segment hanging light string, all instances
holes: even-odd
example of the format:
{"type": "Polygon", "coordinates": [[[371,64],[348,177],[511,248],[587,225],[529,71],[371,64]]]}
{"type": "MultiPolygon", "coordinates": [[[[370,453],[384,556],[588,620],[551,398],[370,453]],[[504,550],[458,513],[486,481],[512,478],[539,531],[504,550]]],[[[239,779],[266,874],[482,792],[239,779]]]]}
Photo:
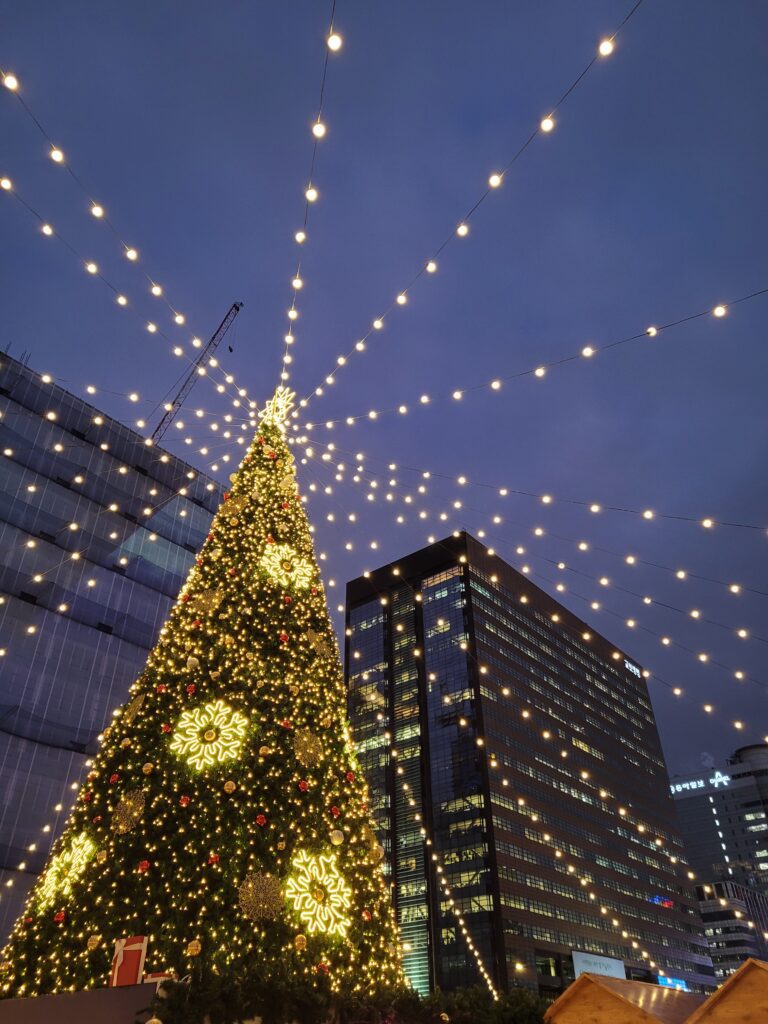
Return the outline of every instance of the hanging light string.
{"type": "MultiPolygon", "coordinates": [[[[345,355],[338,355],[334,368],[324,379],[326,384],[333,384],[339,371],[355,353],[363,352],[370,337],[383,329],[391,313],[407,305],[410,292],[424,276],[431,276],[438,270],[438,260],[446,248],[458,238],[465,238],[469,233],[471,220],[490,195],[498,190],[508,172],[534,141],[541,136],[550,134],[556,123],[555,117],[566,100],[600,59],[608,58],[614,51],[617,37],[644,1],[638,0],[613,33],[601,40],[594,55],[549,111],[521,144],[502,169],[491,174],[484,190],[451,232],[433,251],[431,256],[421,264],[417,272],[384,311],[375,318],[366,332],[345,355]]],[[[322,383],[300,400],[300,407],[306,407],[314,396],[321,396],[325,391],[322,383]]]]}
{"type": "Polygon", "coordinates": [[[35,114],[24,97],[16,75],[0,68],[0,80],[7,90],[15,96],[21,107],[47,143],[49,158],[66,171],[86,198],[90,214],[98,221],[105,224],[119,243],[123,255],[129,262],[138,266],[150,287],[150,293],[161,300],[172,313],[175,324],[184,325],[186,317],[167,298],[162,287],[153,276],[149,275],[141,266],[138,249],[124,239],[107,213],[102,203],[94,198],[94,193],[86,185],[61,147],[56,143],[35,114]]]}
{"type": "MultiPolygon", "coordinates": [[[[662,838],[658,837],[652,841],[644,836],[650,826],[638,819],[625,807],[617,805],[614,809],[610,802],[611,797],[608,791],[594,783],[589,772],[581,771],[578,780],[571,773],[563,772],[569,778],[587,788],[597,789],[604,807],[614,813],[624,829],[628,824],[635,825],[637,835],[630,838],[652,851],[658,856],[666,858],[674,875],[685,869],[687,880],[694,881],[695,875],[681,858],[666,852],[662,838]]],[[[489,771],[499,769],[499,757],[490,750],[482,737],[478,735],[476,741],[480,754],[485,755],[489,771]]],[[[590,887],[589,900],[596,900],[594,880],[587,871],[581,879],[576,876],[576,868],[572,864],[565,867],[565,873],[574,876],[581,887],[590,887]]],[[[528,808],[528,801],[521,796],[517,799],[518,810],[529,817],[532,822],[539,822],[542,816],[528,808]]],[[[474,653],[464,641],[460,646],[482,675],[486,675],[488,670],[480,664],[474,653]]],[[[543,738],[550,739],[554,731],[562,736],[561,722],[550,722],[551,728],[543,730],[543,738]]],[[[399,576],[399,571],[394,567],[393,572],[398,574],[398,580],[408,588],[416,601],[421,600],[410,582],[399,576]]],[[[622,939],[632,938],[622,927],[619,919],[613,918],[612,925],[621,931],[622,939]]],[[[553,842],[552,837],[548,832],[542,832],[542,838],[545,843],[553,842]]],[[[523,708],[522,715],[526,720],[531,718],[531,708],[523,708]]],[[[383,605],[389,599],[374,587],[383,605]]],[[[470,723],[463,717],[459,717],[458,724],[465,727],[470,723]]],[[[556,860],[562,858],[563,852],[554,846],[556,860]]],[[[601,914],[608,915],[608,908],[604,904],[600,909],[601,914]]],[[[390,756],[397,756],[397,750],[390,745],[390,756]]],[[[633,949],[640,949],[639,943],[635,940],[631,942],[633,949]]],[[[650,958],[650,953],[641,951],[641,958],[650,958]]],[[[509,690],[501,688],[502,695],[509,696],[509,690]]],[[[508,779],[502,778],[502,786],[509,785],[508,779]]],[[[553,621],[561,622],[559,616],[553,615],[553,621]]],[[[564,625],[560,625],[566,631],[575,632],[564,625]]],[[[543,824],[547,824],[547,816],[543,815],[543,824]]],[[[749,927],[754,928],[754,922],[749,921],[749,927]]],[[[655,964],[651,959],[650,966],[655,968],[655,964]]],[[[517,964],[516,969],[521,969],[523,965],[517,964]]],[[[352,634],[347,629],[347,637],[352,634]]],[[[362,672],[363,680],[367,673],[362,672]]],[[[565,842],[566,847],[573,845],[565,842]]],[[[562,866],[558,866],[559,871],[563,870],[562,866]]],[[[742,723],[733,723],[740,727],[742,723]]],[[[495,583],[495,576],[490,580],[495,583]]],[[[381,722],[384,716],[379,716],[381,722]]],[[[385,738],[391,738],[385,733],[385,738]]]]}
{"type": "MultiPolygon", "coordinates": [[[[632,836],[633,841],[654,852],[657,856],[666,857],[669,863],[669,869],[675,877],[676,882],[681,869],[688,868],[679,858],[669,854],[663,848],[663,839],[659,836],[652,842],[643,835],[649,827],[637,820],[625,807],[614,808],[609,804],[610,794],[602,788],[599,795],[606,809],[616,814],[617,820],[624,829],[628,823],[636,825],[637,836],[632,836]]],[[[561,864],[564,855],[548,832],[541,832],[541,842],[552,846],[554,854],[556,870],[570,877],[582,887],[590,889],[589,899],[596,902],[595,881],[587,870],[580,876],[574,864],[561,864]]],[[[498,756],[489,751],[484,739],[479,734],[476,738],[476,745],[481,756],[485,756],[489,772],[499,768],[498,756]]],[[[517,800],[517,808],[510,802],[509,806],[530,818],[533,823],[541,822],[542,814],[536,812],[530,808],[526,799],[521,796],[517,800]]],[[[631,940],[633,949],[640,951],[640,958],[650,959],[650,952],[641,951],[641,941],[637,938],[633,938],[621,925],[620,919],[613,917],[612,926],[620,930],[623,938],[631,940]]],[[[421,596],[414,588],[410,582],[398,574],[398,579],[411,593],[416,602],[421,601],[421,596]]],[[[461,647],[477,668],[477,659],[466,643],[462,643],[461,647]]],[[[399,753],[394,744],[390,742],[388,751],[391,765],[399,753]]],[[[413,818],[420,827],[422,837],[428,837],[420,815],[416,813],[413,818]]],[[[578,782],[585,786],[590,778],[589,773],[582,773],[578,782]]],[[[388,603],[388,597],[374,587],[382,604],[388,603]]],[[[457,721],[460,727],[467,727],[470,723],[462,716],[457,721]]],[[[526,708],[522,712],[523,718],[530,719],[531,710],[526,708]]],[[[609,914],[609,908],[603,904],[600,909],[601,914],[605,915],[609,914]]],[[[687,880],[694,880],[694,873],[687,869],[686,874],[687,880]]],[[[566,849],[570,847],[573,856],[573,844],[566,842],[562,844],[566,849]]],[[[502,786],[509,786],[509,779],[501,778],[502,786]]],[[[410,806],[417,806],[415,801],[408,793],[410,806]]],[[[480,674],[486,674],[487,670],[480,666],[480,674]]],[[[435,863],[440,863],[435,853],[432,858],[435,863]]],[[[559,733],[560,729],[558,722],[553,728],[559,733]]],[[[385,731],[384,738],[389,741],[391,737],[385,731]]],[[[398,766],[396,772],[402,775],[402,769],[398,766]]],[[[379,722],[383,725],[383,716],[379,716],[379,722]]],[[[544,730],[544,736],[548,739],[548,730],[544,730]]],[[[563,772],[569,778],[573,778],[569,772],[563,772]]],[[[547,817],[545,813],[543,824],[547,824],[547,817]]],[[[518,964],[515,969],[519,970],[524,966],[518,964]]],[[[655,967],[655,962],[650,960],[650,966],[655,967]]],[[[582,858],[585,852],[580,851],[582,858]]],[[[348,637],[351,631],[347,630],[348,637]]]]}
{"type": "MultiPolygon", "coordinates": [[[[358,521],[356,512],[351,512],[334,497],[333,487],[324,483],[318,472],[312,472],[312,465],[320,469],[316,461],[303,457],[299,461],[314,478],[302,495],[302,500],[310,500],[312,495],[322,496],[331,500],[336,507],[340,516],[355,525],[358,521]]],[[[697,711],[702,711],[710,717],[716,710],[711,703],[700,704],[686,693],[683,688],[666,680],[655,671],[651,673],[647,668],[644,673],[644,678],[649,679],[668,690],[675,698],[693,704],[697,711]]],[[[529,573],[528,575],[540,579],[548,585],[554,588],[557,581],[540,573],[529,573]]],[[[579,599],[590,604],[594,611],[603,606],[598,605],[589,598],[574,591],[569,592],[579,599]]],[[[745,723],[739,719],[728,722],[736,731],[743,734],[745,723]]],[[[336,524],[336,513],[328,513],[324,518],[326,522],[336,524]]],[[[344,542],[344,548],[348,551],[354,550],[354,544],[347,538],[344,542]]],[[[607,614],[619,619],[624,618],[618,613],[606,608],[607,614]]],[[[434,536],[428,536],[425,540],[430,544],[440,543],[434,536]]],[[[496,553],[494,549],[486,546],[486,551],[491,557],[496,553]]],[[[339,605],[336,611],[343,613],[345,605],[339,605]]],[[[327,559],[326,553],[321,553],[319,557],[323,560],[327,559]]],[[[375,550],[377,546],[373,541],[369,546],[375,550]]],[[[764,736],[762,740],[768,744],[768,736],[764,736]]],[[[458,531],[454,530],[453,535],[458,537],[458,531]]],[[[368,577],[369,573],[364,571],[363,576],[368,577]]],[[[482,530],[479,536],[484,537],[482,530]]],[[[337,524],[334,528],[340,530],[337,524]]],[[[492,577],[492,583],[497,581],[492,577]]]]}
{"type": "Polygon", "coordinates": [[[287,313],[288,323],[287,332],[284,337],[284,345],[280,378],[285,383],[290,377],[288,366],[294,361],[290,348],[295,342],[294,325],[299,316],[298,301],[299,293],[305,284],[302,275],[302,250],[307,241],[311,207],[316,203],[320,195],[315,182],[315,174],[319,144],[327,135],[327,125],[324,119],[324,101],[330,55],[340,52],[343,44],[342,36],[334,29],[336,9],[336,0],[332,0],[329,26],[325,36],[325,47],[317,113],[311,128],[313,138],[309,171],[303,195],[304,201],[303,220],[300,228],[294,233],[294,240],[299,247],[299,254],[294,275],[291,281],[290,306],[287,313]]]}
{"type": "MultiPolygon", "coordinates": [[[[403,403],[383,409],[377,409],[327,420],[321,423],[293,424],[293,430],[313,430],[316,425],[331,430],[340,425],[353,426],[361,420],[374,421],[390,415],[406,415],[413,410],[432,409],[437,401],[450,399],[459,403],[469,394],[483,392],[499,394],[505,384],[527,377],[543,380],[551,369],[572,363],[592,360],[597,354],[615,350],[622,346],[654,338],[662,333],[703,318],[713,317],[716,321],[725,318],[732,307],[768,294],[768,286],[725,302],[721,302],[709,309],[699,311],[658,326],[649,326],[637,333],[600,345],[593,343],[586,344],[576,352],[503,376],[498,376],[480,383],[451,389],[438,397],[423,393],[409,404],[403,403]]],[[[295,409],[294,418],[299,415],[295,409]]]]}
{"type": "MultiPolygon", "coordinates": [[[[549,532],[543,527],[517,522],[498,512],[489,511],[487,506],[479,509],[453,497],[443,497],[455,510],[465,509],[489,518],[494,527],[506,522],[531,531],[535,537],[549,536],[573,544],[579,552],[596,551],[621,559],[628,566],[645,566],[673,575],[677,581],[697,580],[725,588],[730,595],[751,594],[762,597],[768,596],[768,592],[732,580],[728,581],[679,567],[674,567],[640,557],[632,552],[621,552],[584,540],[549,532]]],[[[372,472],[361,468],[362,453],[353,453],[331,444],[327,445],[312,441],[312,445],[325,449],[321,457],[322,461],[330,462],[336,453],[343,454],[353,461],[356,472],[352,482],[361,483],[366,476],[371,489],[383,492],[384,499],[391,502],[398,500],[409,506],[411,513],[418,511],[413,507],[414,495],[396,491],[398,480],[390,477],[386,482],[376,477],[372,472]]],[[[427,482],[433,479],[454,483],[460,487],[475,486],[487,489],[493,485],[474,483],[461,474],[458,478],[388,462],[390,472],[408,471],[420,474],[421,480],[417,487],[418,496],[427,495],[427,482]]],[[[498,494],[505,497],[511,494],[524,494],[539,498],[547,507],[556,500],[571,504],[587,505],[572,499],[555,499],[548,495],[534,495],[514,489],[500,488],[498,494]]],[[[665,519],[695,521],[691,518],[668,515],[647,509],[643,511],[616,508],[616,511],[625,511],[641,516],[645,519],[665,519]]],[[[594,514],[613,507],[593,504],[589,508],[594,514]]],[[[347,465],[343,463],[336,480],[342,482],[347,465]]],[[[420,509],[417,514],[423,519],[436,514],[420,509]]],[[[445,523],[448,519],[448,513],[439,513],[438,518],[445,523]]],[[[314,453],[314,448],[310,447],[303,450],[314,453]]],[[[374,494],[368,501],[376,501],[374,494]]],[[[709,519],[704,521],[714,524],[714,520],[709,519]]]]}
{"type": "MultiPolygon", "coordinates": [[[[18,191],[9,177],[0,177],[0,190],[11,194],[31,216],[36,219],[44,236],[56,238],[77,260],[79,264],[85,271],[99,280],[112,292],[117,306],[123,308],[132,307],[127,296],[123,293],[104,275],[96,262],[83,256],[74,245],[49,223],[43,217],[18,191]]],[[[136,313],[148,333],[159,336],[170,345],[173,355],[184,359],[189,368],[195,367],[196,361],[188,355],[183,346],[173,343],[172,339],[153,321],[146,321],[136,313]]],[[[218,359],[214,356],[208,360],[208,366],[197,366],[197,374],[202,377],[210,377],[207,367],[219,368],[218,359]]],[[[240,398],[247,398],[247,390],[241,387],[236,392],[238,397],[232,404],[240,407],[240,398]]],[[[202,348],[204,343],[198,337],[193,337],[191,343],[193,348],[202,348]]],[[[235,383],[234,375],[228,373],[222,377],[227,385],[235,383]]],[[[219,393],[227,393],[227,387],[221,381],[218,385],[212,380],[219,393]]],[[[252,401],[251,405],[255,409],[257,404],[252,401]]]]}
{"type": "MultiPolygon", "coordinates": [[[[768,684],[749,675],[743,669],[735,669],[713,658],[707,652],[695,651],[678,641],[674,641],[674,646],[694,656],[701,663],[709,663],[726,671],[739,681],[748,680],[762,687],[768,684]]],[[[668,647],[673,644],[672,639],[641,625],[634,619],[624,619],[624,624],[631,629],[638,628],[660,640],[663,646],[668,647]]],[[[737,633],[741,639],[747,639],[750,635],[748,630],[737,631],[732,627],[715,623],[723,628],[737,633]]],[[[641,595],[636,596],[646,604],[651,603],[658,603],[660,607],[667,609],[675,607],[656,602],[641,595]]],[[[562,570],[566,568],[565,563],[557,562],[553,559],[544,559],[562,570]]],[[[524,564],[519,571],[528,576],[531,572],[530,566],[524,564]]],[[[555,587],[557,591],[562,593],[566,588],[562,582],[558,581],[555,587]]],[[[593,610],[597,610],[601,606],[596,602],[592,602],[593,610]]],[[[377,542],[371,542],[371,548],[375,550],[378,546],[377,542]]],[[[489,547],[489,553],[494,554],[495,550],[489,547]]],[[[518,546],[517,553],[525,552],[518,546]]],[[[428,538],[430,543],[434,542],[434,538],[428,538]]],[[[324,493],[329,493],[328,488],[324,488],[324,493]]],[[[692,615],[695,620],[700,615],[692,615]]],[[[764,638],[759,638],[762,642],[766,642],[764,638]]],[[[632,594],[628,589],[625,593],[632,594]]],[[[674,611],[683,611],[675,608],[674,611]]],[[[450,523],[447,528],[451,528],[450,523]]]]}
{"type": "MultiPolygon", "coordinates": [[[[479,675],[485,677],[490,670],[480,660],[463,635],[457,642],[472,663],[479,675]]],[[[617,808],[624,821],[638,826],[638,833],[642,835],[653,827],[648,823],[636,818],[625,808],[620,809],[617,803],[617,808]]],[[[399,568],[395,563],[391,563],[393,577],[410,592],[414,601],[418,602],[422,599],[417,596],[417,590],[409,580],[401,575],[399,568]]],[[[562,732],[563,722],[552,718],[552,714],[537,708],[544,716],[549,718],[549,728],[562,732]]],[[[658,848],[664,844],[656,841],[651,844],[650,840],[638,839],[641,844],[644,842],[658,854],[664,856],[671,856],[665,851],[658,848]]],[[[577,639],[577,632],[564,624],[560,624],[559,615],[555,620],[559,624],[558,628],[570,633],[577,639]]],[[[310,465],[308,469],[316,484],[322,485],[322,478],[310,465]]],[[[601,799],[610,804],[611,796],[603,786],[599,786],[601,799]]],[[[594,768],[591,773],[582,774],[579,781],[582,785],[586,785],[588,780],[592,780],[594,774],[594,768]]],[[[382,604],[388,603],[388,596],[375,586],[376,593],[382,604]]],[[[336,498],[332,501],[343,515],[344,509],[336,498]]],[[[531,708],[524,710],[523,717],[527,720],[531,718],[531,708]]],[[[338,535],[343,537],[334,516],[333,522],[338,535]]],[[[491,577],[491,584],[495,586],[499,583],[496,575],[491,577]]],[[[504,697],[510,697],[510,690],[501,691],[504,697]]],[[[676,865],[681,859],[676,856],[671,862],[676,865]]],[[[452,557],[454,553],[445,547],[446,553],[452,557]]],[[[643,674],[646,680],[651,674],[647,671],[643,674]]],[[[596,787],[597,783],[589,781],[589,786],[596,787]]],[[[578,639],[583,641],[583,636],[578,633],[578,639]]],[[[572,736],[567,736],[575,746],[572,736]]],[[[352,652],[354,661],[356,652],[352,652]]],[[[547,740],[551,735],[544,735],[547,740]]],[[[445,704],[450,703],[446,697],[445,704]]],[[[370,574],[364,574],[368,579],[370,574]]],[[[535,720],[529,724],[535,725],[535,720]]],[[[351,635],[347,629],[347,636],[351,635]]]]}

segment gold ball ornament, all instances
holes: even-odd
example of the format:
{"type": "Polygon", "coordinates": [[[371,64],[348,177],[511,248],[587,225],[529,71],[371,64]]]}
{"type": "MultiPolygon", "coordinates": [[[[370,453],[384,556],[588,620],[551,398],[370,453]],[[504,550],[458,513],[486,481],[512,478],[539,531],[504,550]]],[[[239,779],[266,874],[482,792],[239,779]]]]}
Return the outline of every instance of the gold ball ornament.
{"type": "Polygon", "coordinates": [[[234,792],[236,788],[235,782],[229,779],[223,786],[225,793],[230,794],[234,792]]]}
{"type": "Polygon", "coordinates": [[[380,861],[384,858],[385,852],[383,846],[379,844],[373,847],[371,853],[374,861],[380,861]]]}
{"type": "Polygon", "coordinates": [[[203,734],[203,739],[207,742],[213,742],[217,737],[217,731],[211,728],[206,730],[203,734]]]}
{"type": "Polygon", "coordinates": [[[343,844],[344,840],[344,833],[340,830],[333,830],[330,835],[331,844],[335,846],[339,846],[343,844]]]}
{"type": "Polygon", "coordinates": [[[264,757],[268,756],[271,752],[269,747],[265,746],[261,746],[259,750],[259,756],[264,757]]]}
{"type": "Polygon", "coordinates": [[[97,934],[93,934],[88,937],[86,945],[87,951],[91,952],[95,950],[100,946],[101,942],[101,935],[97,934]]]}
{"type": "Polygon", "coordinates": [[[153,1017],[149,1019],[146,1023],[147,1024],[163,1024],[162,1020],[159,1018],[153,1016],[153,1017]]]}
{"type": "Polygon", "coordinates": [[[186,950],[186,954],[190,956],[197,956],[201,953],[202,949],[202,945],[198,938],[190,941],[187,945],[186,950]]]}
{"type": "Polygon", "coordinates": [[[279,840],[276,845],[278,850],[283,852],[286,848],[286,841],[284,840],[279,840]]]}
{"type": "Polygon", "coordinates": [[[154,769],[154,764],[151,762],[147,762],[142,766],[142,770],[143,774],[147,775],[151,774],[154,769]]]}
{"type": "Polygon", "coordinates": [[[439,1015],[439,1019],[446,1024],[450,1019],[448,1014],[444,1012],[443,1012],[439,1015]]]}
{"type": "Polygon", "coordinates": [[[297,934],[294,938],[294,948],[300,952],[305,950],[307,945],[307,938],[302,934],[297,934]]]}
{"type": "Polygon", "coordinates": [[[131,740],[129,737],[125,737],[121,742],[120,746],[124,749],[130,746],[131,744],[131,740]]]}
{"type": "Polygon", "coordinates": [[[96,859],[98,863],[102,864],[106,862],[108,854],[106,850],[99,850],[96,855],[96,859]]]}
{"type": "Polygon", "coordinates": [[[186,665],[188,669],[193,670],[199,668],[200,663],[198,658],[194,656],[188,656],[186,665]]]}

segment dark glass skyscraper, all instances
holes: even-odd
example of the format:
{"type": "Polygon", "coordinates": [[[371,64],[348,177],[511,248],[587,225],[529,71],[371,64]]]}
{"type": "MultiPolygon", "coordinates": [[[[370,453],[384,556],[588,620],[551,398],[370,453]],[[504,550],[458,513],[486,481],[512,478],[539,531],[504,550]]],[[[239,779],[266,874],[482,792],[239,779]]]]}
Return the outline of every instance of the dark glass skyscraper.
{"type": "Polygon", "coordinates": [[[455,535],[347,584],[346,661],[353,738],[363,763],[387,858],[410,979],[421,991],[476,983],[480,975],[460,922],[498,987],[522,984],[551,998],[573,979],[584,953],[606,969],[649,980],[664,974],[699,990],[712,985],[712,968],[693,887],[686,868],[655,721],[640,666],[467,534],[455,535]],[[448,898],[439,887],[438,870],[450,888],[448,898]]]}
{"type": "Polygon", "coordinates": [[[220,498],[220,487],[176,457],[146,445],[144,438],[6,355],[0,354],[0,780],[0,945],[69,811],[72,793],[100,733],[139,672],[207,530],[220,498]]]}

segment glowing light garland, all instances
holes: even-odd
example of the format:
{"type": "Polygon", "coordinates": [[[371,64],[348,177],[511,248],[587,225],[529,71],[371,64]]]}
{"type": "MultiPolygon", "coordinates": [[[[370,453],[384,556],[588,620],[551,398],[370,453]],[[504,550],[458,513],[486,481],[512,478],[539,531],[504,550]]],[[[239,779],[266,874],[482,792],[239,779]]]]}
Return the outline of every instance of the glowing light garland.
{"type": "Polygon", "coordinates": [[[351,891],[339,871],[335,856],[331,853],[314,856],[305,850],[299,850],[292,860],[292,875],[285,886],[285,894],[295,912],[310,933],[321,933],[341,937],[345,935],[350,923],[347,913],[351,902],[351,891]]]}
{"type": "Polygon", "coordinates": [[[58,899],[66,900],[71,894],[73,881],[83,873],[96,853],[95,843],[84,832],[76,835],[69,846],[53,857],[39,884],[37,899],[41,908],[51,907],[58,899]]]}
{"type": "Polygon", "coordinates": [[[239,756],[249,725],[248,719],[219,699],[202,706],[184,711],[176,724],[170,748],[175,755],[187,761],[188,765],[197,770],[204,770],[224,761],[235,759],[239,756]]]}
{"type": "MultiPolygon", "coordinates": [[[[662,332],[710,316],[717,320],[723,319],[731,307],[768,294],[768,288],[763,288],[709,309],[685,315],[669,323],[645,328],[638,333],[599,345],[593,343],[583,346],[577,352],[507,375],[495,377],[479,384],[454,387],[441,396],[459,403],[469,394],[482,391],[499,394],[504,384],[526,377],[533,377],[539,380],[544,379],[550,369],[584,360],[589,360],[599,353],[611,351],[627,344],[655,338],[662,332]]],[[[406,415],[413,409],[434,408],[435,396],[423,393],[409,405],[405,403],[382,409],[377,409],[327,420],[319,425],[330,431],[341,424],[352,426],[361,420],[376,421],[383,416],[395,414],[406,415]]],[[[308,423],[302,424],[293,424],[293,430],[312,430],[316,424],[308,423]]]]}
{"type": "MultiPolygon", "coordinates": [[[[388,315],[397,308],[404,308],[407,304],[410,290],[425,276],[432,276],[438,269],[438,259],[446,248],[458,238],[465,238],[469,233],[469,222],[490,195],[498,191],[504,180],[505,175],[538,137],[549,134],[555,126],[555,114],[596,63],[613,53],[615,41],[621,29],[626,25],[642,4],[643,0],[637,0],[612,34],[602,39],[590,61],[551,108],[549,114],[540,120],[535,128],[501,169],[493,172],[488,179],[487,187],[440,245],[435,248],[429,258],[422,261],[418,270],[407,285],[399,291],[383,313],[373,319],[371,326],[347,354],[338,356],[334,368],[325,378],[325,383],[333,385],[337,371],[346,364],[351,356],[365,350],[368,339],[372,334],[383,330],[388,315]]],[[[322,396],[324,390],[321,384],[300,401],[300,406],[307,406],[312,396],[322,396]]]]}

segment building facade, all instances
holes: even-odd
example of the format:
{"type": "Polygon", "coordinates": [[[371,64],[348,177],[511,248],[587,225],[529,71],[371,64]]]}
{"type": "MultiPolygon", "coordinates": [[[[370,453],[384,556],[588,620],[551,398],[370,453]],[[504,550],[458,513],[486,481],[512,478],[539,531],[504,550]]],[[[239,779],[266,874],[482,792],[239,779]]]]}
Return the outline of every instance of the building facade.
{"type": "Polygon", "coordinates": [[[724,767],[705,770],[694,775],[673,777],[670,787],[676,804],[687,856],[690,863],[701,878],[709,880],[731,880],[768,894],[768,744],[758,744],[737,749],[724,767]]]}
{"type": "Polygon", "coordinates": [[[670,788],[676,804],[687,857],[697,874],[700,905],[717,977],[721,979],[732,973],[749,957],[768,958],[768,744],[757,744],[738,749],[724,766],[672,779],[670,788]]]}
{"type": "Polygon", "coordinates": [[[768,898],[758,890],[730,881],[720,881],[708,884],[698,885],[696,890],[716,978],[720,982],[733,973],[749,958],[768,961],[768,898]]]}
{"type": "Polygon", "coordinates": [[[347,587],[346,666],[352,732],[365,772],[390,876],[410,980],[421,991],[475,984],[480,978],[474,949],[498,988],[522,984],[551,1000],[574,978],[574,953],[617,960],[628,976],[649,980],[659,975],[681,979],[694,991],[714,982],[694,889],[687,874],[664,762],[642,669],[626,655],[467,534],[458,534],[350,582],[347,587]]]}
{"type": "Polygon", "coordinates": [[[0,713],[0,945],[4,940],[70,809],[72,796],[102,729],[141,669],[209,526],[222,488],[176,457],[146,444],[144,438],[6,355],[0,354],[0,713]]]}

